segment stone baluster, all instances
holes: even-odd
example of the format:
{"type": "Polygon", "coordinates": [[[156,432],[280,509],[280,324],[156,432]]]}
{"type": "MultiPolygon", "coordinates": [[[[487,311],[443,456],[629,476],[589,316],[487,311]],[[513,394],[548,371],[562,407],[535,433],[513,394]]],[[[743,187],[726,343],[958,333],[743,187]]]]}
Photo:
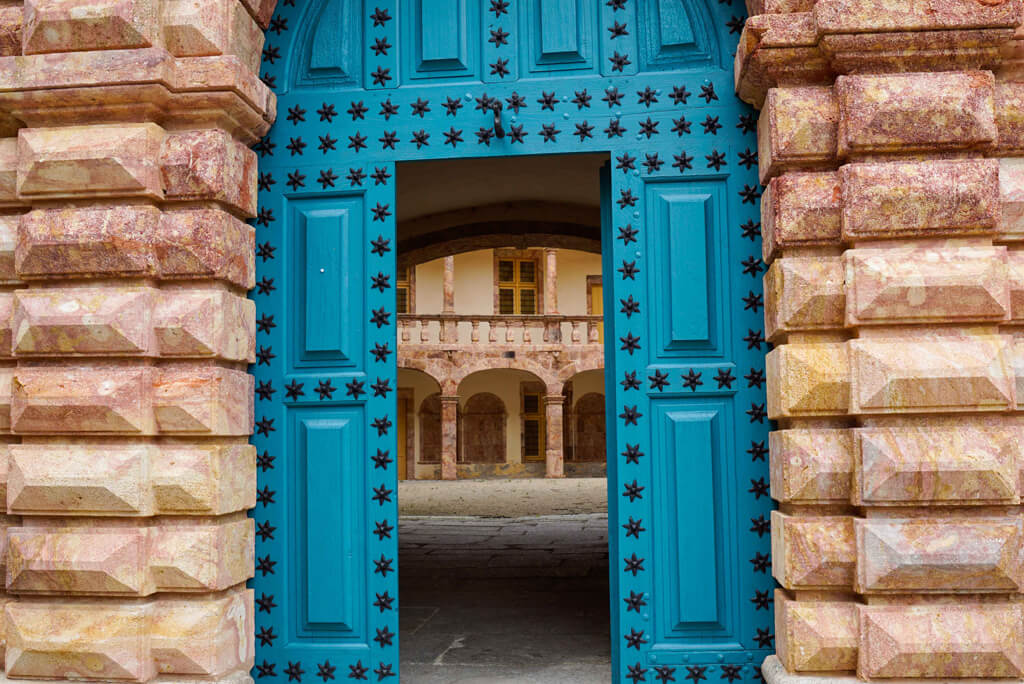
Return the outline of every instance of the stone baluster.
{"type": "Polygon", "coordinates": [[[496,343],[498,339],[498,334],[499,320],[495,318],[489,318],[488,321],[488,342],[492,344],[496,343]]]}
{"type": "Polygon", "coordinates": [[[419,319],[418,322],[420,333],[420,342],[425,344],[430,341],[430,319],[419,319]]]}
{"type": "Polygon", "coordinates": [[[477,344],[480,340],[480,320],[475,318],[471,320],[471,333],[470,338],[472,343],[477,344]]]}
{"type": "Polygon", "coordinates": [[[571,340],[573,344],[579,344],[581,341],[581,336],[580,325],[581,321],[577,319],[570,320],[572,328],[571,333],[571,340]]]}

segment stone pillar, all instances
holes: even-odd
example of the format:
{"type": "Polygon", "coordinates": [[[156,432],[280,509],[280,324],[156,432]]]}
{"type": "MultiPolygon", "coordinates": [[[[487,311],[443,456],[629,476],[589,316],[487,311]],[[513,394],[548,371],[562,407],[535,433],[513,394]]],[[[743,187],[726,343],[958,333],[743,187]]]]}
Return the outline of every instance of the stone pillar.
{"type": "Polygon", "coordinates": [[[564,478],[564,456],[563,445],[564,419],[563,415],[565,397],[561,394],[552,394],[544,396],[546,436],[546,478],[564,478]]]}
{"type": "Polygon", "coordinates": [[[544,314],[558,314],[558,308],[557,263],[557,249],[548,248],[544,250],[545,261],[544,292],[544,314]]]}
{"type": "Polygon", "coordinates": [[[254,284],[254,230],[242,221],[256,216],[256,155],[247,147],[263,136],[274,116],[274,98],[257,76],[265,21],[274,2],[205,0],[201,3],[148,0],[32,0],[0,6],[0,433],[0,486],[8,515],[0,519],[7,568],[3,615],[6,676],[12,679],[175,680],[247,682],[253,662],[253,595],[244,585],[254,572],[254,525],[245,512],[256,504],[256,453],[247,443],[253,426],[253,383],[245,367],[254,360],[255,308],[245,295],[254,284]]]}
{"type": "Polygon", "coordinates": [[[458,396],[441,395],[440,399],[441,403],[441,479],[446,480],[457,480],[457,464],[458,408],[459,400],[458,396]]]}
{"type": "Polygon", "coordinates": [[[454,256],[446,256],[444,259],[443,284],[443,302],[442,313],[455,313],[455,307],[454,263],[454,256]]]}
{"type": "Polygon", "coordinates": [[[771,493],[781,506],[772,516],[772,570],[781,587],[775,594],[777,654],[762,669],[769,684],[888,679],[920,682],[961,678],[1024,678],[1022,527],[1020,503],[1020,385],[1024,373],[1024,158],[1014,158],[1024,150],[1024,43],[1013,37],[1022,13],[1020,0],[880,4],[871,0],[819,0],[815,3],[747,0],[756,16],[747,21],[737,55],[737,86],[741,96],[762,109],[758,126],[762,205],[767,337],[775,346],[767,361],[768,411],[779,427],[770,437],[771,493]]]}

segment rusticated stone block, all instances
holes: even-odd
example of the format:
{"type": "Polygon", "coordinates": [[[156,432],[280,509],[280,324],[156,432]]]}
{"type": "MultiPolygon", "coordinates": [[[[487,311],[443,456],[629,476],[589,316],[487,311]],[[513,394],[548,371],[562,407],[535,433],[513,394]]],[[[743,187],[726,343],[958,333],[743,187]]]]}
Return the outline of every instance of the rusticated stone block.
{"type": "Polygon", "coordinates": [[[15,251],[20,214],[0,214],[0,284],[15,284],[20,282],[15,269],[15,251]]]}
{"type": "Polygon", "coordinates": [[[1019,154],[1024,150],[1024,83],[1020,82],[1021,66],[1024,59],[1024,43],[1022,34],[1018,31],[1016,40],[1003,41],[1001,59],[995,93],[996,120],[999,133],[998,148],[1001,157],[1014,153],[1019,154]]]}
{"type": "Polygon", "coordinates": [[[856,670],[858,641],[858,617],[856,605],[852,602],[830,601],[794,601],[787,598],[784,591],[775,590],[776,645],[779,658],[790,672],[845,672],[856,670]]]}
{"type": "Polygon", "coordinates": [[[13,394],[10,411],[12,429],[18,433],[153,434],[154,428],[152,401],[153,369],[144,367],[133,368],[123,367],[79,369],[73,368],[17,368],[13,382],[13,394]]]}
{"type": "Polygon", "coordinates": [[[233,139],[226,131],[211,129],[207,130],[177,132],[167,135],[160,160],[165,193],[168,199],[185,200],[210,200],[227,204],[245,216],[254,217],[256,212],[257,165],[255,152],[233,139]]]}
{"type": "Polygon", "coordinates": [[[156,310],[153,315],[156,339],[161,356],[216,356],[230,361],[255,361],[255,302],[220,290],[212,291],[162,291],[156,310]]]}
{"type": "Polygon", "coordinates": [[[1018,436],[1015,430],[1003,426],[961,424],[956,427],[935,425],[859,428],[854,431],[856,486],[855,503],[871,505],[954,505],[1019,504],[1018,470],[1018,436]]]}
{"type": "Polygon", "coordinates": [[[858,606],[860,617],[860,634],[858,656],[858,674],[862,677],[874,678],[949,677],[953,678],[1020,677],[1024,674],[1024,641],[1020,637],[1021,622],[1024,618],[1020,604],[959,604],[909,606],[881,605],[858,606]]]}
{"type": "Polygon", "coordinates": [[[842,230],[844,240],[856,240],[975,234],[991,234],[1000,221],[1000,166],[996,160],[967,160],[940,160],[921,162],[847,164],[839,169],[843,195],[842,230]]]}
{"type": "Polygon", "coordinates": [[[11,430],[11,416],[13,397],[13,384],[14,368],[0,368],[0,433],[9,433],[11,430]]]}
{"type": "Polygon", "coordinates": [[[837,78],[835,88],[839,111],[838,155],[843,158],[859,155],[905,153],[920,151],[983,149],[993,145],[998,139],[994,110],[994,78],[991,72],[966,71],[954,72],[842,76],[837,78]]]}
{"type": "Polygon", "coordinates": [[[841,232],[840,205],[841,192],[838,173],[830,172],[817,173],[788,173],[772,179],[762,197],[762,245],[764,260],[769,264],[782,249],[805,246],[839,245],[841,232]]]}
{"type": "Polygon", "coordinates": [[[894,31],[904,32],[998,27],[1015,28],[1020,21],[1020,3],[1013,0],[947,0],[923,4],[913,3],[886,4],[883,9],[875,0],[817,0],[813,7],[816,23],[823,32],[834,33],[878,33],[894,31]]]}
{"type": "Polygon", "coordinates": [[[245,436],[251,433],[254,419],[253,392],[254,382],[252,377],[244,372],[212,367],[198,367],[189,369],[162,369],[153,388],[153,404],[156,421],[161,433],[203,433],[207,434],[245,436]]]}
{"type": "Polygon", "coordinates": [[[1014,246],[1007,251],[1007,277],[1011,311],[1011,320],[1016,323],[1024,321],[1024,251],[1014,246]]]}
{"type": "Polygon", "coordinates": [[[999,239],[1005,241],[1017,241],[1024,240],[1024,158],[1004,158],[999,160],[999,181],[1001,212],[998,228],[999,239]]]}
{"type": "Polygon", "coordinates": [[[144,596],[157,592],[203,592],[223,590],[247,580],[253,573],[253,520],[245,518],[208,524],[165,524],[136,527],[74,523],[60,526],[29,526],[12,528],[8,534],[7,589],[14,594],[48,594],[144,596]]]}
{"type": "Polygon", "coordinates": [[[852,587],[854,580],[854,573],[857,560],[853,523],[853,518],[845,516],[799,517],[789,516],[774,510],[771,515],[771,540],[773,564],[773,574],[780,584],[788,589],[831,589],[852,587]]]}
{"type": "Polygon", "coordinates": [[[769,340],[774,341],[787,332],[842,328],[846,302],[842,259],[838,257],[788,257],[775,261],[768,270],[764,282],[766,333],[769,340]]]}
{"type": "Polygon", "coordinates": [[[1002,247],[976,246],[944,247],[921,246],[902,249],[856,249],[845,252],[843,256],[846,272],[846,321],[848,325],[937,322],[1006,321],[1011,313],[1006,263],[1006,249],[1002,247]]]}
{"type": "Polygon", "coordinates": [[[22,54],[22,35],[24,8],[16,5],[0,7],[0,57],[16,56],[22,54]]]}
{"type": "Polygon", "coordinates": [[[838,111],[836,100],[830,87],[788,87],[774,88],[769,91],[758,125],[759,173],[762,184],[785,170],[827,166],[832,163],[836,155],[838,111]]]}
{"type": "Polygon", "coordinates": [[[226,212],[209,209],[185,209],[165,212],[161,218],[160,232],[164,239],[157,245],[157,257],[161,276],[168,279],[219,278],[248,289],[255,286],[255,230],[226,212]]]}
{"type": "MultiPolygon", "coordinates": [[[[146,516],[157,514],[179,515],[184,514],[221,515],[255,506],[255,447],[243,444],[218,445],[214,444],[191,445],[179,444],[145,445],[106,444],[98,445],[40,444],[15,444],[3,447],[10,450],[7,508],[12,513],[39,515],[146,516]]],[[[0,462],[6,469],[8,460],[5,456],[0,462]]]]}
{"type": "Polygon", "coordinates": [[[258,73],[260,56],[263,40],[262,32],[251,16],[238,0],[208,0],[204,2],[193,0],[166,0],[163,15],[165,47],[175,56],[197,56],[231,54],[238,56],[253,71],[258,73]]]}
{"type": "Polygon", "coordinates": [[[836,343],[816,344],[787,344],[772,350],[767,356],[767,405],[769,417],[773,419],[801,416],[844,414],[848,412],[850,397],[850,382],[849,363],[845,345],[836,343]]]}
{"type": "Polygon", "coordinates": [[[212,598],[170,599],[131,604],[116,604],[108,602],[63,602],[51,601],[11,602],[4,608],[8,643],[6,672],[12,678],[67,678],[107,681],[149,681],[158,673],[214,677],[249,668],[253,657],[253,619],[252,592],[237,589],[212,598]]]}
{"type": "Polygon", "coordinates": [[[1024,520],[1018,517],[998,519],[951,519],[947,518],[906,520],[860,519],[855,521],[858,557],[856,590],[860,593],[960,592],[1019,592],[1024,574],[1022,536],[1024,532],[1024,520]]]}
{"type": "Polygon", "coordinates": [[[11,324],[14,334],[14,350],[17,355],[75,356],[80,355],[140,355],[151,351],[154,346],[151,313],[158,293],[150,287],[88,287],[21,290],[14,294],[14,312],[11,324]]]}
{"type": "Polygon", "coordinates": [[[781,502],[806,503],[820,503],[849,502],[852,488],[853,460],[853,438],[848,430],[816,429],[795,429],[771,432],[769,436],[771,460],[770,469],[772,497],[781,502]]]}
{"type": "Polygon", "coordinates": [[[8,138],[0,137],[0,207],[18,206],[23,203],[18,200],[17,191],[18,147],[18,139],[13,137],[8,138]]]}
{"type": "Polygon", "coordinates": [[[23,31],[23,54],[151,47],[159,42],[159,4],[132,0],[25,0],[25,23],[23,31]]]}
{"type": "Polygon", "coordinates": [[[850,341],[850,362],[852,369],[852,413],[883,413],[1008,410],[1015,404],[1012,358],[1006,338],[993,335],[951,335],[897,339],[859,339],[850,341]]]}
{"type": "Polygon", "coordinates": [[[44,129],[20,129],[18,140],[18,194],[24,198],[77,198],[115,196],[141,196],[160,199],[163,194],[160,172],[157,162],[164,133],[156,124],[120,124],[115,125],[73,126],[44,129]]]}

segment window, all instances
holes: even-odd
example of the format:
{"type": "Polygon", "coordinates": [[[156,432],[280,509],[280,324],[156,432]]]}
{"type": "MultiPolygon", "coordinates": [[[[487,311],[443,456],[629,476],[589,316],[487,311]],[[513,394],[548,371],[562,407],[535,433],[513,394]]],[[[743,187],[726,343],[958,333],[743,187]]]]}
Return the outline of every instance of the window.
{"type": "Polygon", "coordinates": [[[498,260],[498,313],[504,315],[529,315],[538,313],[537,301],[538,293],[537,261],[533,259],[511,258],[498,260]]]}
{"type": "Polygon", "coordinates": [[[396,312],[400,314],[412,313],[412,277],[413,267],[397,269],[396,292],[396,312]]]}
{"type": "Polygon", "coordinates": [[[545,461],[545,426],[544,409],[542,403],[542,394],[538,392],[523,392],[523,460],[527,462],[545,461]]]}

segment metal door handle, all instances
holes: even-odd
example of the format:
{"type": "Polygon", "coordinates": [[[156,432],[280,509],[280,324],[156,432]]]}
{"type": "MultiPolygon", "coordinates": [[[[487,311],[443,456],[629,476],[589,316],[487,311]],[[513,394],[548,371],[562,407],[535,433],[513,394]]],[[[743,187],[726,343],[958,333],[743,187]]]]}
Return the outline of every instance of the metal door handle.
{"type": "Polygon", "coordinates": [[[500,100],[495,99],[492,105],[492,109],[494,113],[494,125],[493,125],[495,136],[499,139],[505,138],[505,134],[501,120],[501,113],[503,106],[500,100]]]}

